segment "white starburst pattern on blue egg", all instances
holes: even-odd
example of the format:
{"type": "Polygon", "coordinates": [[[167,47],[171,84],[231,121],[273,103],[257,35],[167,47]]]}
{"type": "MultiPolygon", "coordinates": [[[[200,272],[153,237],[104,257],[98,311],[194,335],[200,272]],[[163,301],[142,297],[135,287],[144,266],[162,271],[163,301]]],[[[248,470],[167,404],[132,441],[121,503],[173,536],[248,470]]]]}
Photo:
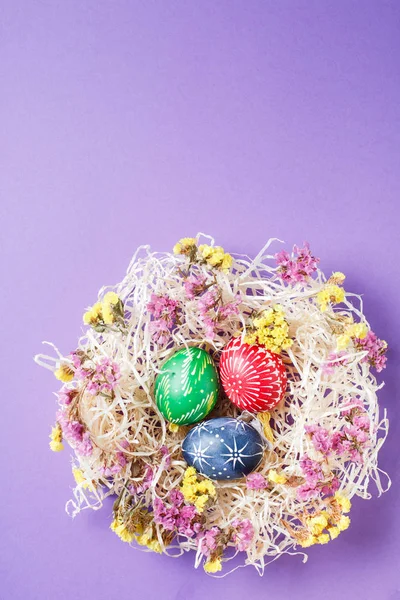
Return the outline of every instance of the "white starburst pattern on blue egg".
{"type": "Polygon", "coordinates": [[[244,477],[256,468],[262,457],[264,449],[264,443],[258,431],[253,427],[242,420],[228,417],[221,417],[200,423],[191,430],[183,441],[182,448],[184,459],[200,473],[214,480],[232,480],[244,477]]]}

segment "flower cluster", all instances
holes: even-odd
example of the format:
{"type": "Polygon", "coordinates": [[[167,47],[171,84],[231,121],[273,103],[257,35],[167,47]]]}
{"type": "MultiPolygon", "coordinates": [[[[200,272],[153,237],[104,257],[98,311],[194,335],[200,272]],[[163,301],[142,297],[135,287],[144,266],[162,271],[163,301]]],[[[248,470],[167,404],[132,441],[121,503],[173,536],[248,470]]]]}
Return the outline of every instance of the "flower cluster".
{"type": "Polygon", "coordinates": [[[63,363],[59,365],[59,366],[54,372],[55,377],[60,381],[64,383],[68,383],[74,379],[74,370],[70,364],[66,363],[63,363]]]}
{"type": "Polygon", "coordinates": [[[57,422],[56,425],[52,428],[50,436],[49,436],[51,441],[50,441],[49,445],[51,450],[55,452],[58,452],[64,449],[64,447],[62,443],[62,431],[60,426],[57,422]]]}
{"type": "Polygon", "coordinates": [[[171,332],[177,321],[178,315],[178,302],[164,295],[151,294],[151,301],[147,304],[147,308],[152,318],[150,325],[150,330],[153,340],[162,345],[168,342],[171,332]]]}
{"type": "Polygon", "coordinates": [[[331,495],[339,489],[339,481],[335,475],[331,472],[325,473],[323,463],[312,459],[306,454],[300,459],[300,465],[305,481],[304,483],[297,488],[297,498],[301,501],[306,501],[317,497],[321,495],[331,495]]]}
{"type": "Polygon", "coordinates": [[[223,248],[219,246],[214,246],[203,244],[197,247],[197,240],[194,238],[183,238],[174,246],[173,250],[174,254],[178,254],[188,256],[190,264],[195,263],[207,265],[223,272],[229,272],[233,261],[232,256],[225,252],[223,248]]]}
{"type": "Polygon", "coordinates": [[[297,516],[302,525],[295,529],[286,523],[286,527],[290,530],[295,540],[304,548],[317,544],[325,544],[338,537],[341,532],[346,530],[350,524],[350,518],[344,514],[350,511],[351,503],[348,498],[336,492],[334,496],[325,500],[326,506],[326,510],[315,510],[311,513],[297,516]]]}
{"type": "Polygon", "coordinates": [[[264,489],[268,487],[268,484],[264,476],[260,473],[255,472],[250,474],[246,477],[246,485],[247,489],[252,490],[260,490],[264,489]]]}
{"type": "Polygon", "coordinates": [[[197,508],[193,505],[186,505],[183,493],[177,489],[173,489],[169,492],[166,502],[157,497],[153,502],[154,516],[154,522],[162,526],[167,531],[173,532],[188,537],[192,537],[199,533],[201,526],[198,517],[197,508]]]}
{"type": "Polygon", "coordinates": [[[387,346],[387,342],[378,338],[374,332],[370,331],[363,337],[359,336],[353,341],[357,350],[365,351],[367,352],[366,356],[361,361],[368,363],[373,367],[375,367],[378,372],[382,371],[386,366],[387,356],[386,358],[387,346]]]}
{"type": "Polygon", "coordinates": [[[197,242],[196,238],[187,237],[182,239],[177,243],[176,243],[173,249],[174,254],[178,254],[190,256],[192,260],[197,253],[197,242]]]}
{"type": "Polygon", "coordinates": [[[345,408],[340,414],[345,418],[345,422],[339,430],[333,433],[329,433],[327,429],[319,425],[306,426],[306,432],[310,436],[315,450],[326,457],[332,454],[346,457],[350,461],[360,464],[363,464],[363,453],[371,446],[370,431],[370,421],[361,401],[357,399],[352,399],[349,403],[352,408],[345,408]]]}
{"type": "Polygon", "coordinates": [[[212,246],[204,244],[199,246],[198,250],[201,257],[209,266],[219,269],[224,272],[228,272],[232,265],[232,256],[227,253],[225,253],[223,248],[219,246],[212,246]]]}
{"type": "Polygon", "coordinates": [[[261,345],[275,353],[279,353],[283,350],[288,349],[292,345],[293,341],[289,336],[289,325],[285,318],[283,307],[278,303],[263,312],[261,315],[253,319],[252,324],[249,328],[244,341],[249,344],[257,344],[261,345]]]}
{"type": "Polygon", "coordinates": [[[337,350],[341,351],[348,347],[349,343],[357,338],[361,340],[367,336],[368,332],[368,326],[364,323],[350,323],[345,329],[344,333],[337,337],[337,350]]]}
{"type": "Polygon", "coordinates": [[[239,314],[239,309],[240,299],[237,298],[231,302],[223,304],[220,292],[218,291],[216,287],[214,287],[207,291],[198,299],[197,303],[199,315],[205,327],[205,337],[212,340],[220,327],[221,322],[230,317],[239,314]]]}
{"type": "Polygon", "coordinates": [[[183,285],[186,293],[186,297],[190,300],[192,300],[201,295],[206,289],[208,287],[206,283],[207,279],[204,275],[199,274],[199,275],[194,274],[190,274],[184,281],[183,285]]]}
{"type": "Polygon", "coordinates": [[[180,489],[185,500],[196,507],[198,513],[202,513],[209,500],[216,497],[216,490],[214,485],[210,480],[206,479],[199,481],[197,477],[197,473],[194,467],[188,467],[185,472],[180,489]]]}
{"type": "Polygon", "coordinates": [[[118,364],[107,357],[103,357],[96,363],[89,361],[82,362],[76,371],[76,375],[77,379],[85,382],[86,387],[86,391],[93,395],[101,394],[109,397],[115,389],[120,378],[120,370],[118,364]]]}
{"type": "Polygon", "coordinates": [[[232,540],[235,544],[237,551],[243,551],[247,550],[253,539],[254,535],[254,527],[249,519],[240,520],[235,518],[232,522],[232,526],[234,530],[232,534],[232,540]]]}
{"type": "Polygon", "coordinates": [[[88,456],[92,454],[93,448],[92,440],[88,431],[86,431],[84,425],[78,420],[71,419],[68,411],[64,410],[57,411],[57,421],[61,428],[63,436],[76,451],[80,456],[88,456]]]}
{"type": "Polygon", "coordinates": [[[75,467],[72,471],[75,481],[77,485],[81,486],[82,489],[88,489],[93,490],[94,488],[92,482],[88,481],[85,477],[81,469],[75,467]]]}
{"type": "Polygon", "coordinates": [[[85,312],[83,316],[83,321],[86,325],[90,325],[94,329],[99,332],[103,332],[110,326],[115,325],[121,328],[124,326],[124,306],[121,300],[116,293],[111,291],[111,292],[106,293],[102,301],[96,303],[85,312]]]}
{"type": "Polygon", "coordinates": [[[338,304],[344,301],[345,297],[345,293],[344,288],[336,284],[333,284],[328,282],[317,295],[316,299],[321,311],[324,312],[333,304],[338,304]]]}
{"type": "Polygon", "coordinates": [[[306,241],[301,249],[295,245],[291,256],[287,251],[283,250],[276,254],[275,257],[278,267],[278,272],[282,280],[285,282],[293,285],[297,283],[306,283],[307,281],[317,269],[318,264],[320,259],[313,256],[310,251],[309,245],[306,241]]]}
{"type": "Polygon", "coordinates": [[[322,371],[326,376],[332,375],[337,367],[342,365],[343,366],[347,365],[348,363],[347,353],[344,350],[339,352],[332,352],[328,354],[327,360],[323,363],[322,367],[322,371]]]}

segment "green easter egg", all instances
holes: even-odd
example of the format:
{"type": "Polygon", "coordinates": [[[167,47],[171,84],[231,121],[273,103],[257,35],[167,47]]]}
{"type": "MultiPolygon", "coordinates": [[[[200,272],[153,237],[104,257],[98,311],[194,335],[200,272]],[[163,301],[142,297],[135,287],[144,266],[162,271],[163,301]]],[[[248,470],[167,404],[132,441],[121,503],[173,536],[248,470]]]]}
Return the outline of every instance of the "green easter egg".
{"type": "Polygon", "coordinates": [[[219,386],[218,374],[211,356],[203,349],[192,347],[181,349],[172,355],[164,364],[161,371],[156,377],[155,386],[155,399],[158,407],[163,416],[170,422],[180,425],[185,425],[197,422],[204,418],[214,407],[218,396],[219,386]]]}

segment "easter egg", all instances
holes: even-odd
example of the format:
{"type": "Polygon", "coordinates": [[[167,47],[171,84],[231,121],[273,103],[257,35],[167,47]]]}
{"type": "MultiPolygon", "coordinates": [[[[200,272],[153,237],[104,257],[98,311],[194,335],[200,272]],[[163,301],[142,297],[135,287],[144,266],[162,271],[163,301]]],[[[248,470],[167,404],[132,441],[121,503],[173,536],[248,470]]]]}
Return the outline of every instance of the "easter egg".
{"type": "Polygon", "coordinates": [[[203,475],[209,478],[217,480],[233,480],[241,478],[247,475],[257,467],[263,457],[264,445],[262,437],[254,427],[239,419],[222,417],[205,421],[197,425],[188,433],[183,442],[182,447],[183,456],[187,463],[203,475]]]}
{"type": "Polygon", "coordinates": [[[233,338],[222,351],[219,365],[221,382],[224,390],[229,399],[241,409],[253,412],[261,412],[270,410],[278,404],[285,394],[287,383],[286,370],[283,362],[278,355],[261,346],[243,343],[240,338],[233,338]]]}
{"type": "Polygon", "coordinates": [[[156,377],[155,386],[155,401],[162,415],[170,422],[180,425],[185,425],[197,422],[205,417],[214,407],[218,396],[219,388],[218,372],[210,355],[204,349],[193,347],[181,349],[173,354],[163,365],[161,371],[156,377]]]}

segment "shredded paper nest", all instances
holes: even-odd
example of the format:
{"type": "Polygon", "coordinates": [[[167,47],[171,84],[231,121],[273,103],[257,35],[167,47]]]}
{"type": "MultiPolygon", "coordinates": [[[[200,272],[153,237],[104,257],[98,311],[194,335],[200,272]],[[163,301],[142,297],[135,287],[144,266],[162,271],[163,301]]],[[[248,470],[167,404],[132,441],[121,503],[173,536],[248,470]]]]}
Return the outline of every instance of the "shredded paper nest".
{"type": "MultiPolygon", "coordinates": [[[[270,240],[255,258],[234,254],[228,269],[206,259],[197,261],[182,243],[176,253],[158,253],[145,246],[138,249],[121,284],[100,290],[99,302],[112,290],[119,299],[120,316],[87,328],[79,341],[74,357],[61,355],[55,347],[53,356],[37,355],[36,362],[58,373],[64,368],[63,389],[58,393],[59,411],[52,441],[66,439],[75,451],[72,464],[77,486],[66,507],[73,518],[84,508],[100,509],[106,496],[115,496],[113,529],[123,540],[174,556],[193,549],[196,566],[205,562],[208,572],[228,571],[227,562],[240,552],[241,564],[252,565],[262,574],[267,564],[283,554],[304,554],[305,547],[332,539],[349,524],[343,520],[353,496],[369,499],[374,489],[379,495],[389,487],[390,479],[378,468],[378,453],[388,433],[388,420],[378,404],[378,385],[368,360],[368,350],[353,337],[341,352],[337,352],[338,339],[352,323],[362,323],[370,331],[360,296],[346,292],[336,307],[332,297],[322,309],[318,297],[333,281],[315,267],[313,274],[289,283],[271,250],[280,240],[270,240]],[[288,385],[284,401],[267,414],[243,413],[222,394],[209,417],[226,416],[240,417],[255,425],[267,441],[267,448],[256,473],[260,475],[252,486],[252,476],[234,481],[212,481],[215,492],[199,510],[193,508],[192,528],[183,533],[181,529],[154,517],[157,501],[169,506],[171,490],[184,490],[187,467],[181,452],[182,441],[192,426],[173,427],[165,421],[154,401],[154,380],[164,361],[176,350],[189,345],[205,348],[218,364],[220,352],[234,335],[245,339],[254,317],[277,305],[283,308],[291,345],[280,352],[287,371],[288,385]],[[218,291],[219,304],[238,307],[219,319],[215,306],[212,315],[217,324],[211,335],[199,306],[199,296],[189,298],[183,282],[191,273],[218,291]],[[337,451],[318,445],[312,426],[330,439],[338,438],[350,413],[363,416],[365,440],[356,452],[337,451]],[[77,359],[85,369],[107,359],[117,366],[120,374],[110,390],[93,393],[82,373],[76,378],[77,359]],[[154,314],[149,308],[155,296],[169,299],[179,310],[179,317],[162,334],[155,335],[154,314]],[[328,482],[315,493],[307,491],[307,460],[318,464],[328,482]],[[68,418],[79,428],[76,438],[68,439],[68,418]],[[241,524],[246,524],[246,535],[240,544],[241,524]],[[81,440],[84,435],[89,445],[83,452],[81,440]],[[69,392],[72,403],[66,407],[65,396],[69,392]]],[[[213,239],[201,234],[194,240],[198,247],[215,248],[213,239]]],[[[191,503],[185,494],[178,511],[191,503]]]]}

